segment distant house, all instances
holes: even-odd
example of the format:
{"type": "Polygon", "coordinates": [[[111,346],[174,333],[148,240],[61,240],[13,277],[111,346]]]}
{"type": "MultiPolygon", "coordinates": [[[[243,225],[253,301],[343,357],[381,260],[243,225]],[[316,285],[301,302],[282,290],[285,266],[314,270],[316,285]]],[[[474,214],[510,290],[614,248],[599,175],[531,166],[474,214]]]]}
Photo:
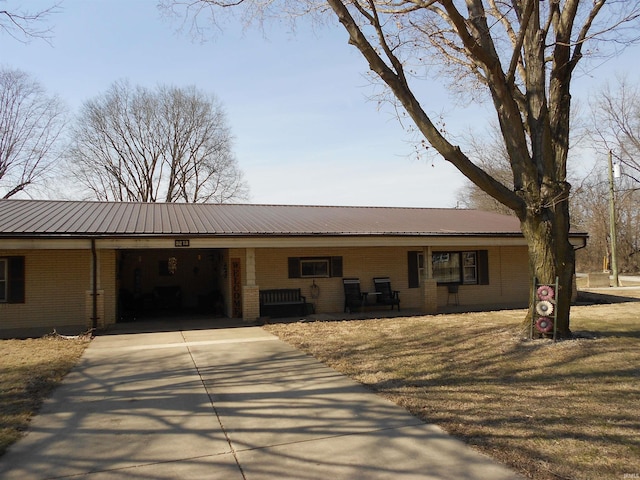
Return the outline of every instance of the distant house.
{"type": "MultiPolygon", "coordinates": [[[[0,200],[0,337],[39,335],[54,330],[70,333],[156,315],[199,312],[212,318],[230,317],[253,321],[260,316],[260,290],[299,289],[309,305],[305,313],[331,313],[344,311],[343,278],[358,278],[363,291],[374,291],[373,278],[389,277],[393,289],[399,291],[402,309],[434,314],[450,301],[449,286],[457,286],[457,302],[464,307],[525,305],[528,299],[529,272],[526,247],[517,218],[479,211],[448,209],[302,206],[131,203],[21,200],[0,200]]],[[[572,239],[578,247],[586,243],[586,234],[574,234],[572,239]]]]}

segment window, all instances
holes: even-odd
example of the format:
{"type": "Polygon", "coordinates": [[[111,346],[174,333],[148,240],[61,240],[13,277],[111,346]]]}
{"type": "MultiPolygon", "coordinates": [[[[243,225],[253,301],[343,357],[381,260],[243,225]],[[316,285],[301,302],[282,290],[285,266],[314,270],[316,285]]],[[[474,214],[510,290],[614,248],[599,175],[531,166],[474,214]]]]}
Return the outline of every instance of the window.
{"type": "Polygon", "coordinates": [[[484,250],[478,251],[448,252],[437,252],[432,254],[433,276],[435,280],[439,283],[478,284],[488,284],[488,251],[484,250]]]}
{"type": "Polygon", "coordinates": [[[24,257],[18,256],[10,257],[0,258],[0,302],[7,303],[24,303],[25,299],[25,284],[24,280],[25,262],[24,257]]]}
{"type": "Polygon", "coordinates": [[[288,257],[288,278],[307,278],[330,277],[342,277],[342,256],[334,257],[288,257]]]}
{"type": "Polygon", "coordinates": [[[478,284],[477,269],[477,256],[476,252],[463,252],[462,254],[463,276],[462,281],[466,284],[478,284]]]}
{"type": "MultiPolygon", "coordinates": [[[[433,252],[432,257],[432,270],[433,278],[440,284],[477,284],[484,285],[489,284],[488,269],[488,250],[479,250],[477,251],[465,251],[433,252]]],[[[423,252],[409,251],[408,255],[409,277],[409,288],[417,288],[420,284],[420,280],[423,276],[425,265],[423,252]]]]}
{"type": "Polygon", "coordinates": [[[329,277],[330,267],[329,259],[301,259],[300,262],[301,278],[309,277],[329,277]]]}
{"type": "Polygon", "coordinates": [[[460,264],[460,252],[439,252],[432,254],[432,258],[433,278],[439,283],[460,283],[461,279],[460,264]]]}
{"type": "Polygon", "coordinates": [[[7,302],[7,290],[8,278],[7,280],[8,274],[8,263],[6,259],[0,259],[0,302],[7,302]]]}

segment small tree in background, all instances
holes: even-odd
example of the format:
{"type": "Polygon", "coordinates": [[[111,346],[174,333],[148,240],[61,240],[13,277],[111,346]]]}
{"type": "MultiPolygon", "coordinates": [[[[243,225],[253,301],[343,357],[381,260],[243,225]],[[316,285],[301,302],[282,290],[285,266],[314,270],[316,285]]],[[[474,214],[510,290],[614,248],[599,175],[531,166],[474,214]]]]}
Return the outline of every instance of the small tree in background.
{"type": "Polygon", "coordinates": [[[69,158],[74,176],[93,198],[101,200],[158,202],[206,202],[225,203],[246,199],[248,189],[232,151],[232,137],[221,105],[214,96],[207,95],[193,87],[184,88],[161,86],[154,90],[132,86],[127,82],[115,82],[105,94],[85,102],[73,129],[69,158]]]}
{"type": "Polygon", "coordinates": [[[613,85],[605,84],[594,93],[590,99],[589,136],[597,160],[593,169],[576,191],[577,200],[574,204],[575,218],[591,236],[586,249],[579,254],[579,266],[584,271],[598,271],[611,267],[611,248],[609,202],[608,156],[610,152],[622,175],[614,179],[614,197],[617,246],[617,265],[620,272],[635,273],[640,271],[640,205],[640,88],[623,75],[613,85]]]}
{"type": "Polygon", "coordinates": [[[606,83],[590,100],[591,114],[591,124],[590,128],[591,138],[598,154],[605,158],[611,150],[615,159],[622,167],[624,176],[636,187],[640,187],[640,84],[632,84],[627,77],[619,77],[614,87],[606,83]]]}

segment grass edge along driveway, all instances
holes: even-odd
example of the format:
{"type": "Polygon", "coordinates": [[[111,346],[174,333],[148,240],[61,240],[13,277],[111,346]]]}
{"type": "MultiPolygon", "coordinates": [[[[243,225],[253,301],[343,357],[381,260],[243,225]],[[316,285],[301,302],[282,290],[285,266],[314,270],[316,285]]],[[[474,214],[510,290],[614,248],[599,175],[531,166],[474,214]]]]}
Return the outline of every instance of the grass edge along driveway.
{"type": "Polygon", "coordinates": [[[20,439],[27,429],[31,419],[41,407],[42,403],[77,362],[90,341],[87,336],[76,338],[65,338],[55,335],[49,335],[41,338],[20,340],[14,339],[0,341],[0,455],[2,455],[11,444],[20,439]]]}

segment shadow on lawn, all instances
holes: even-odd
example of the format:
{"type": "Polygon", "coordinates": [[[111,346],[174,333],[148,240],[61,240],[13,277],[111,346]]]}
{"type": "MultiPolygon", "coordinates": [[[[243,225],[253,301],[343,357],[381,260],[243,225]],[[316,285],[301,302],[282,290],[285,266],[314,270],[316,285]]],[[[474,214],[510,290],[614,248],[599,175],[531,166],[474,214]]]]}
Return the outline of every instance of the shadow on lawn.
{"type": "Polygon", "coordinates": [[[579,291],[576,305],[593,305],[610,304],[634,302],[640,302],[640,298],[631,296],[621,295],[620,291],[604,293],[589,291],[579,291]]]}
{"type": "MultiPolygon", "coordinates": [[[[639,466],[629,460],[640,445],[637,436],[640,426],[636,406],[640,398],[637,362],[639,357],[636,343],[627,339],[640,337],[640,331],[619,331],[598,332],[595,341],[582,339],[554,343],[550,341],[519,342],[507,330],[487,332],[472,328],[467,338],[450,336],[434,327],[433,336],[405,343],[402,352],[386,352],[391,357],[395,356],[413,365],[378,381],[365,382],[372,388],[399,403],[423,420],[436,422],[448,431],[512,466],[527,472],[535,478],[553,478],[552,470],[562,477],[612,478],[625,472],[624,468],[639,466]]],[[[379,364],[365,367],[370,371],[385,367],[379,364]]]]}

